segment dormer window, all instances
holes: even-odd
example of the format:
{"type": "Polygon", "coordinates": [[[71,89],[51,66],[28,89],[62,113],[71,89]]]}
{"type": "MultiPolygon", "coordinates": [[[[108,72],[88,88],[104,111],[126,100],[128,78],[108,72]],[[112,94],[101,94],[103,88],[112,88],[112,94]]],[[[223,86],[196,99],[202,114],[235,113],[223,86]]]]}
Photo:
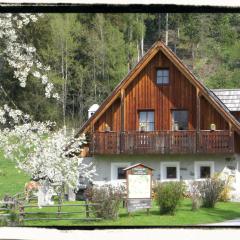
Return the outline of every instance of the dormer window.
{"type": "Polygon", "coordinates": [[[169,84],[169,69],[157,69],[157,78],[156,80],[157,84],[162,85],[169,84]]]}

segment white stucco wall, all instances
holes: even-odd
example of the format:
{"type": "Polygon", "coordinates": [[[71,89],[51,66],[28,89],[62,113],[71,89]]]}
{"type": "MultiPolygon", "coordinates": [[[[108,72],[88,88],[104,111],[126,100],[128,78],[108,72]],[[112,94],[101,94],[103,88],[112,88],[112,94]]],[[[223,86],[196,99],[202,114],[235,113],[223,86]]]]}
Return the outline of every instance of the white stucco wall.
{"type": "Polygon", "coordinates": [[[231,201],[240,201],[240,155],[229,155],[223,154],[219,155],[201,154],[195,154],[193,155],[125,155],[103,156],[98,156],[86,158],[83,161],[87,163],[92,162],[96,165],[97,175],[94,180],[94,184],[100,185],[108,183],[115,185],[124,184],[125,180],[116,180],[116,173],[113,173],[113,169],[117,166],[122,167],[126,164],[126,166],[133,165],[139,163],[141,163],[154,169],[153,174],[153,180],[163,181],[167,180],[164,178],[166,174],[166,166],[176,166],[178,174],[177,178],[171,180],[184,180],[187,185],[193,180],[198,179],[200,171],[196,172],[200,165],[205,166],[209,164],[213,169],[212,174],[217,173],[222,173],[227,171],[234,175],[234,181],[232,186],[231,197],[231,201]],[[227,168],[225,168],[229,166],[233,166],[235,170],[232,171],[227,168]]]}
{"type": "Polygon", "coordinates": [[[193,155],[138,155],[125,155],[103,156],[97,156],[90,158],[86,158],[83,160],[87,162],[91,161],[95,164],[98,175],[95,178],[96,181],[108,181],[112,180],[111,171],[112,167],[112,163],[121,163],[121,164],[125,162],[132,165],[138,163],[142,163],[154,169],[153,174],[153,179],[160,180],[164,176],[161,176],[161,163],[166,162],[179,162],[180,170],[180,179],[185,180],[195,180],[195,162],[213,162],[214,168],[214,172],[221,172],[225,166],[232,165],[236,167],[239,172],[240,168],[240,155],[223,155],[225,154],[217,155],[201,155],[195,154],[193,155]]]}

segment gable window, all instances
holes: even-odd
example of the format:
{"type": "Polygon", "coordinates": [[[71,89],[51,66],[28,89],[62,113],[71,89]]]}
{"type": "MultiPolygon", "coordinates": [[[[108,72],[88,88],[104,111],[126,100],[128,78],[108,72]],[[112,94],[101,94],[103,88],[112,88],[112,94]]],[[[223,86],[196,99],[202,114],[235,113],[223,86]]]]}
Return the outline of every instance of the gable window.
{"type": "Polygon", "coordinates": [[[184,110],[173,110],[172,113],[172,130],[187,130],[188,128],[188,111],[184,110]]]}
{"type": "Polygon", "coordinates": [[[154,111],[139,111],[139,130],[142,131],[154,131],[154,111]]]}
{"type": "Polygon", "coordinates": [[[157,84],[163,85],[164,84],[169,84],[169,69],[157,69],[157,78],[156,80],[157,84]]]}

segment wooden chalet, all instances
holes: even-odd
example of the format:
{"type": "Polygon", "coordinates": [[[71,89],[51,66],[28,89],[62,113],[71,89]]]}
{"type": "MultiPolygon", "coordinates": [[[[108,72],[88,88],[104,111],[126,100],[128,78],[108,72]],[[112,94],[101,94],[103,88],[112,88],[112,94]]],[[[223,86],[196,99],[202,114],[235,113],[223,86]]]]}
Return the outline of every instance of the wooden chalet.
{"type": "Polygon", "coordinates": [[[120,83],[94,114],[87,120],[78,133],[79,134],[85,133],[90,137],[89,146],[91,155],[140,154],[190,154],[201,153],[208,154],[231,153],[240,153],[240,125],[237,119],[240,114],[240,105],[233,113],[224,102],[223,93],[217,90],[211,90],[205,87],[182,62],[162,41],[157,41],[149,50],[133,69],[120,83]]]}

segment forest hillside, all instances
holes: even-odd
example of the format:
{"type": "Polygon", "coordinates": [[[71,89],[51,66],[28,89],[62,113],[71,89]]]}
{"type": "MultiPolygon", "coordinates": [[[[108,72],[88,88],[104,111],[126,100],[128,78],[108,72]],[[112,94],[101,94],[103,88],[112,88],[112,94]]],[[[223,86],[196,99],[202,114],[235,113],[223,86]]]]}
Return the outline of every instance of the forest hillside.
{"type": "Polygon", "coordinates": [[[60,125],[65,124],[69,127],[79,128],[87,118],[87,109],[94,103],[101,103],[151,46],[156,40],[161,39],[174,51],[205,85],[211,88],[240,88],[240,14],[236,13],[213,14],[207,13],[163,13],[151,14],[129,13],[121,14],[81,13],[71,14],[60,13],[56,14],[46,14],[37,21],[20,30],[20,34],[23,42],[32,43],[36,48],[40,60],[51,67],[48,77],[55,85],[61,97],[61,101],[45,99],[43,85],[33,78],[29,77],[26,88],[21,88],[13,77],[13,71],[4,60],[0,58],[0,102],[11,105],[13,100],[21,110],[34,116],[35,120],[50,120],[58,122],[60,125]]]}

